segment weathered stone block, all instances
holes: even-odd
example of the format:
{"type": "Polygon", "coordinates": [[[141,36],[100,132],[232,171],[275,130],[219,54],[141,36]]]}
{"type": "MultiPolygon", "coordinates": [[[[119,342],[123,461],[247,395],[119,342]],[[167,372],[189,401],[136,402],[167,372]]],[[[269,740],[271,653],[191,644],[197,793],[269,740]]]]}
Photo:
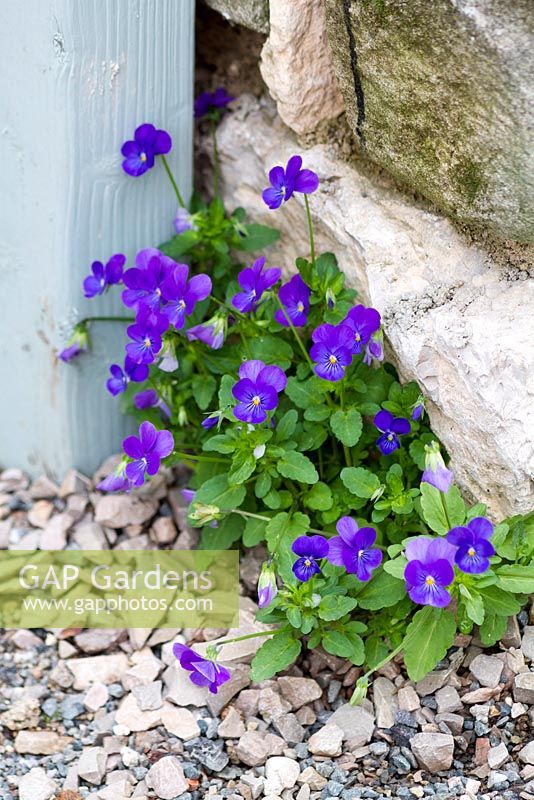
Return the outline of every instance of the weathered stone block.
{"type": "Polygon", "coordinates": [[[369,157],[430,200],[452,217],[477,226],[487,226],[503,238],[534,241],[534,163],[533,154],[534,92],[534,21],[530,0],[432,0],[324,0],[330,42],[341,89],[345,97],[348,119],[369,157]]]}
{"type": "Polygon", "coordinates": [[[230,22],[241,25],[252,30],[262,33],[268,33],[269,29],[269,0],[205,0],[206,4],[219,13],[230,22]]]}

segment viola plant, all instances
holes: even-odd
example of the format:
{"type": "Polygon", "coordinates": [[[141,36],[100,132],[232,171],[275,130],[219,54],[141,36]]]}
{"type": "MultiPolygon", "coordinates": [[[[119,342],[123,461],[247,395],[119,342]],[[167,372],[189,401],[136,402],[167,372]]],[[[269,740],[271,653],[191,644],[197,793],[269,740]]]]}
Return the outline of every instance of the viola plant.
{"type": "MultiPolygon", "coordinates": [[[[384,361],[381,311],[357,301],[332,253],[315,254],[310,197],[320,189],[319,178],[297,155],[271,169],[262,198],[272,215],[284,214],[286,202],[303,204],[310,252],[296,261],[294,275],[285,277],[264,250],[279,238],[271,227],[246,223],[243,208],[227,213],[218,194],[219,174],[215,124],[234,99],[222,90],[198,98],[194,114],[212,127],[216,178],[213,199],[205,204],[195,196],[186,207],[165,157],[172,148],[169,134],[143,124],[123,147],[125,172],[136,178],[162,162],[178,202],[174,236],[158,248],[144,248],[127,270],[123,255],[94,263],[83,288],[94,303],[105,292],[118,290],[125,308],[125,360],[108,366],[107,389],[141,420],[139,434],[124,440],[124,457],[117,470],[99,485],[104,491],[131,491],[155,474],[161,465],[181,462],[191,468],[189,487],[185,491],[191,524],[202,529],[201,548],[251,548],[263,542],[269,554],[258,580],[259,619],[275,626],[259,634],[266,638],[252,662],[253,678],[259,682],[290,666],[304,648],[319,648],[367,669],[354,688],[354,703],[364,698],[370,674],[401,651],[410,677],[418,681],[442,659],[458,631],[468,633],[477,624],[482,642],[491,646],[503,635],[509,615],[517,613],[534,587],[534,520],[516,517],[494,525],[483,502],[470,506],[464,501],[429,424],[423,395],[415,383],[401,384],[394,367],[384,361]]],[[[210,646],[204,657],[184,645],[176,645],[175,655],[194,683],[215,692],[231,675],[221,663],[225,641],[210,646]]],[[[80,321],[61,358],[67,362],[89,348],[88,327],[96,317],[80,321]]]]}

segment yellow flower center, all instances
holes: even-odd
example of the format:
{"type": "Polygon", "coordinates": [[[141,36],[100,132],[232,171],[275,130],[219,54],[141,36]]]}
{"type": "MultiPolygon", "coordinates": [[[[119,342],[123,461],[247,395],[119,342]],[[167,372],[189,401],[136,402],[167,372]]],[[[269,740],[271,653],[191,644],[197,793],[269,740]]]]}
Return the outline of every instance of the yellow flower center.
{"type": "Polygon", "coordinates": [[[183,299],[179,301],[179,306],[181,309],[185,309],[186,305],[183,299]]]}
{"type": "Polygon", "coordinates": [[[146,348],[150,348],[151,346],[151,341],[149,337],[146,337],[144,341],[144,345],[146,348]]]}
{"type": "Polygon", "coordinates": [[[311,566],[311,562],[310,559],[306,558],[304,562],[305,566],[307,567],[311,566]]]}
{"type": "Polygon", "coordinates": [[[363,555],[364,554],[364,550],[362,549],[358,551],[358,558],[361,558],[363,555]]]}
{"type": "Polygon", "coordinates": [[[425,584],[428,586],[433,586],[435,583],[435,579],[431,576],[427,576],[427,577],[425,580],[425,584]]]}
{"type": "Polygon", "coordinates": [[[333,355],[332,354],[329,358],[329,362],[333,365],[337,363],[337,358],[333,355]]]}
{"type": "Polygon", "coordinates": [[[260,400],[259,396],[254,396],[252,400],[253,405],[258,406],[259,406],[261,401],[260,400]]]}
{"type": "Polygon", "coordinates": [[[357,342],[361,341],[361,337],[359,333],[357,331],[355,334],[355,339],[357,342]]]}
{"type": "Polygon", "coordinates": [[[302,313],[304,310],[304,305],[302,302],[298,302],[297,304],[297,308],[298,312],[302,313]]]}
{"type": "Polygon", "coordinates": [[[141,152],[140,155],[140,159],[143,163],[147,161],[147,155],[143,152],[141,152]]]}
{"type": "Polygon", "coordinates": [[[468,549],[467,554],[471,557],[472,557],[476,555],[476,550],[472,547],[468,549]]]}

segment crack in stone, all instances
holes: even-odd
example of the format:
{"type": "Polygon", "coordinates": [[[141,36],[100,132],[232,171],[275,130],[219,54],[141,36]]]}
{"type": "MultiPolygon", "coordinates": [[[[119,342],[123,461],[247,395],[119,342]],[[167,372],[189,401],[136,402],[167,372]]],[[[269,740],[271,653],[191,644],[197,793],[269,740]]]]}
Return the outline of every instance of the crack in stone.
{"type": "Polygon", "coordinates": [[[362,83],[358,63],[358,58],[355,39],[351,21],[350,8],[351,0],[343,0],[343,10],[344,20],[348,38],[351,69],[353,77],[357,108],[357,114],[356,131],[362,147],[365,147],[365,135],[363,130],[363,126],[365,121],[365,102],[362,83]]]}

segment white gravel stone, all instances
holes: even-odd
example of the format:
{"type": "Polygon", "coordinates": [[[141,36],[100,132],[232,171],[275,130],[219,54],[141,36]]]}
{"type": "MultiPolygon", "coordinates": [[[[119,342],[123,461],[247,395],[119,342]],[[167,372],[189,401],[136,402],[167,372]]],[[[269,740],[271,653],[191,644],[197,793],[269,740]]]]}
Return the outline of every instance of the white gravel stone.
{"type": "Polygon", "coordinates": [[[340,755],[342,748],[342,742],[344,738],[344,732],[338,725],[330,722],[320,729],[309,738],[308,745],[308,749],[312,755],[334,757],[340,755]]]}
{"type": "Polygon", "coordinates": [[[305,678],[288,676],[284,676],[277,679],[277,684],[284,698],[290,703],[292,710],[297,710],[302,706],[319,699],[322,695],[322,689],[316,681],[310,678],[305,678]]]}
{"type": "Polygon", "coordinates": [[[61,752],[72,742],[72,738],[67,736],[61,736],[54,731],[46,730],[41,730],[31,731],[25,730],[18,733],[15,740],[14,745],[16,752],[21,754],[44,755],[53,755],[61,752]]]}
{"type": "Polygon", "coordinates": [[[239,713],[235,708],[231,707],[226,715],[219,725],[218,728],[218,736],[225,738],[232,738],[239,739],[245,732],[245,725],[239,713]]]}
{"type": "Polygon", "coordinates": [[[267,760],[265,766],[265,775],[266,779],[265,786],[265,794],[271,793],[275,794],[279,794],[285,789],[290,789],[294,787],[300,774],[300,768],[297,761],[290,758],[280,756],[278,757],[272,757],[267,760]]]}
{"type": "Polygon", "coordinates": [[[513,687],[513,694],[515,702],[521,702],[530,705],[534,705],[534,673],[528,672],[515,675],[513,687]]]}
{"type": "Polygon", "coordinates": [[[55,781],[48,777],[44,769],[36,767],[32,769],[20,779],[18,790],[19,792],[19,800],[49,800],[56,791],[57,785],[55,781]]]}
{"type": "Polygon", "coordinates": [[[91,684],[99,682],[106,684],[110,684],[119,681],[128,668],[128,660],[126,655],[122,653],[107,655],[76,659],[72,658],[64,665],[67,669],[74,677],[74,682],[73,686],[74,690],[86,690],[91,684]]]}
{"type": "Polygon", "coordinates": [[[504,765],[509,758],[509,753],[503,741],[498,746],[490,748],[488,752],[488,764],[491,769],[498,769],[504,765]]]}
{"type": "Polygon", "coordinates": [[[391,728],[395,722],[395,715],[399,707],[396,688],[392,681],[385,677],[377,677],[373,682],[373,699],[377,728],[391,728]]]}
{"type": "Polygon", "coordinates": [[[329,723],[334,724],[342,730],[344,740],[350,740],[354,747],[362,746],[370,742],[375,728],[375,719],[373,714],[366,708],[362,705],[358,706],[353,706],[348,703],[339,707],[329,719],[329,723]]]}
{"type": "Polygon", "coordinates": [[[470,671],[476,679],[483,687],[494,688],[498,685],[504,668],[503,662],[498,658],[494,656],[489,656],[482,654],[476,657],[470,664],[470,671]]]}
{"type": "Polygon", "coordinates": [[[521,649],[526,659],[530,661],[534,661],[534,626],[526,626],[524,630],[523,636],[521,640],[521,649]]]}
{"type": "Polygon", "coordinates": [[[445,686],[436,692],[435,697],[438,707],[437,711],[441,714],[444,713],[453,713],[462,709],[462,702],[457,690],[450,686],[445,686]]]}
{"type": "Polygon", "coordinates": [[[140,759],[139,753],[135,750],[127,746],[123,746],[120,751],[120,754],[123,765],[128,769],[138,766],[140,759]]]}
{"type": "Polygon", "coordinates": [[[106,685],[102,683],[94,683],[89,689],[84,698],[83,703],[89,711],[95,711],[104,706],[109,698],[109,692],[106,685]]]}
{"type": "Polygon", "coordinates": [[[437,733],[429,733],[425,732],[416,734],[411,740],[410,744],[412,751],[421,767],[432,773],[450,769],[452,764],[454,749],[454,740],[452,735],[437,733]]]}
{"type": "Polygon", "coordinates": [[[532,740],[519,751],[519,758],[524,764],[534,765],[534,740],[532,740]]]}
{"type": "Polygon", "coordinates": [[[163,725],[168,732],[184,741],[188,741],[197,737],[200,735],[200,729],[192,712],[185,708],[178,708],[167,703],[161,710],[161,721],[163,725]]]}
{"type": "Polygon", "coordinates": [[[268,757],[274,755],[282,755],[286,743],[279,737],[268,733],[252,730],[244,732],[236,746],[236,754],[241,761],[248,766],[253,767],[264,764],[268,757]]]}
{"type": "Polygon", "coordinates": [[[144,685],[140,685],[132,687],[132,692],[136,698],[139,706],[142,711],[152,710],[156,710],[162,707],[163,703],[162,696],[162,681],[155,681],[144,685]]]}
{"type": "Polygon", "coordinates": [[[418,694],[412,686],[408,686],[398,689],[398,701],[400,710],[405,710],[411,712],[418,710],[421,706],[420,700],[418,694]]]}
{"type": "Polygon", "coordinates": [[[87,747],[83,749],[77,765],[78,776],[83,780],[94,785],[100,785],[106,773],[107,754],[104,748],[100,747],[87,747]]]}
{"type": "Polygon", "coordinates": [[[145,778],[147,786],[153,789],[157,797],[163,800],[172,800],[187,790],[188,786],[183,770],[177,758],[173,756],[164,756],[155,763],[150,769],[145,778]]]}

